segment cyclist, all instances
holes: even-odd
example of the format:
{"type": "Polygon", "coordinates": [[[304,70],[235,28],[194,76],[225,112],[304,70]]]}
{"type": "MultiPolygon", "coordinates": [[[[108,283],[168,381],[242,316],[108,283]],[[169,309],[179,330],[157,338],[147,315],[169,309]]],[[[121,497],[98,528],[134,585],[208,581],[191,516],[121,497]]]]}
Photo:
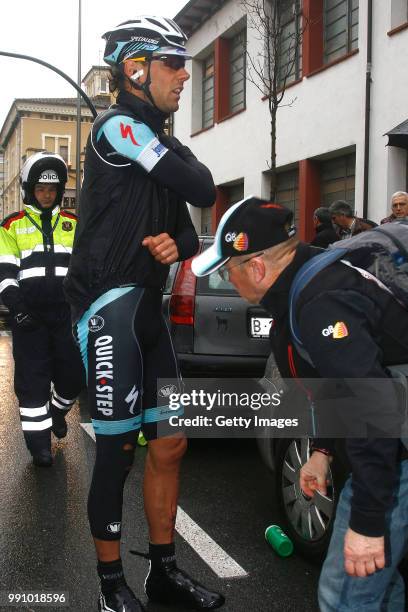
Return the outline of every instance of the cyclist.
{"type": "Polygon", "coordinates": [[[185,35],[173,21],[162,17],[143,16],[122,24],[105,34],[106,46],[104,59],[111,67],[111,91],[118,91],[117,104],[96,119],[87,144],[79,226],[70,267],[65,286],[70,302],[87,373],[91,416],[96,436],[97,453],[88,505],[88,515],[97,553],[101,592],[98,604],[100,611],[141,611],[143,607],[126,583],[120,556],[123,490],[125,479],[131,468],[140,427],[149,442],[145,467],[144,498],[150,537],[149,551],[150,569],[144,586],[150,600],[164,604],[201,610],[218,608],[225,601],[221,595],[209,591],[176,566],[174,537],[180,461],[186,449],[186,439],[167,425],[170,413],[166,400],[157,393],[157,379],[178,379],[178,368],[169,333],[161,312],[162,290],[172,263],[191,257],[198,250],[198,240],[184,200],[198,207],[211,206],[215,198],[214,184],[209,170],[197,160],[190,150],[164,132],[164,125],[169,114],[178,110],[180,95],[189,76],[184,64],[188,58],[185,35]]]}
{"type": "Polygon", "coordinates": [[[51,443],[51,429],[58,438],[66,437],[67,427],[65,419],[84,383],[84,374],[79,351],[73,340],[70,321],[70,309],[64,297],[62,282],[67,270],[72,248],[77,220],[75,215],[60,209],[67,179],[67,168],[62,156],[46,152],[39,152],[28,158],[23,166],[20,176],[22,198],[25,205],[24,210],[10,214],[2,223],[0,231],[0,293],[3,301],[10,311],[13,341],[13,354],[15,362],[14,385],[19,404],[21,423],[26,443],[36,466],[47,467],[52,466],[51,443]]]}

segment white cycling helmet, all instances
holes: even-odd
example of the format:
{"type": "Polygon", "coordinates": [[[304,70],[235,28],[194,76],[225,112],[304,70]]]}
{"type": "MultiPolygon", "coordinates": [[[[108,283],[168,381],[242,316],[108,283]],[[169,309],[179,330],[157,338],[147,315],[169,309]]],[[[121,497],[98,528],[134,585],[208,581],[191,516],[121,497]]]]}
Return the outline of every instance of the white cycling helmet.
{"type": "Polygon", "coordinates": [[[32,204],[39,208],[39,204],[34,196],[34,188],[37,183],[49,183],[57,185],[57,196],[54,203],[54,207],[61,204],[67,178],[67,167],[65,162],[61,156],[57,154],[46,152],[39,152],[29,157],[24,164],[20,173],[20,186],[22,198],[25,204],[32,204]]]}
{"type": "Polygon", "coordinates": [[[186,59],[192,59],[185,47],[187,36],[174,21],[166,17],[150,16],[140,16],[134,19],[124,22],[102,36],[106,41],[106,46],[104,54],[104,61],[113,66],[117,65],[125,60],[138,55],[145,56],[149,59],[161,54],[182,56],[186,59]]]}

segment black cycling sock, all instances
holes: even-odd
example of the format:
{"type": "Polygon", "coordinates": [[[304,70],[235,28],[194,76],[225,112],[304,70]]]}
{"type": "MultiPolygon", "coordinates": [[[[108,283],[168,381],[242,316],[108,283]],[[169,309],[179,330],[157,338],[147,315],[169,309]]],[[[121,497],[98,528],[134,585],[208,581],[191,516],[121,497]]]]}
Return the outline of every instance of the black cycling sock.
{"type": "Polygon", "coordinates": [[[149,556],[151,563],[152,570],[159,569],[164,566],[176,565],[175,546],[174,542],[169,544],[155,544],[149,543],[149,556]]]}
{"type": "Polygon", "coordinates": [[[103,594],[106,595],[117,589],[120,585],[126,585],[121,559],[119,558],[118,560],[107,562],[98,561],[97,569],[101,584],[101,589],[103,594]]]}

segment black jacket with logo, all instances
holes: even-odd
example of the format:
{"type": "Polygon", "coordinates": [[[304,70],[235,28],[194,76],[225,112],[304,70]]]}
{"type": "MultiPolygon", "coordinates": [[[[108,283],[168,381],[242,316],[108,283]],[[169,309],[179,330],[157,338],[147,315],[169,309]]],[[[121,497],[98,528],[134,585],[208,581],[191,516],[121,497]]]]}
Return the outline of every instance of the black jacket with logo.
{"type": "MultiPolygon", "coordinates": [[[[190,150],[174,138],[166,136],[163,131],[166,115],[128,92],[120,92],[117,104],[97,117],[87,142],[83,185],[81,195],[79,220],[72,257],[64,288],[73,310],[74,319],[78,319],[96,298],[111,288],[128,284],[157,288],[163,288],[170,267],[157,262],[141,243],[146,236],[167,232],[176,242],[181,260],[191,257],[198,250],[198,239],[189,215],[185,200],[196,206],[211,206],[215,199],[215,189],[211,174],[207,168],[197,160],[190,150]],[[118,154],[105,137],[98,139],[102,125],[115,114],[135,120],[140,127],[148,126],[160,141],[160,153],[167,151],[149,172],[133,161],[118,154]]],[[[127,134],[125,125],[122,137],[127,134]]]]}
{"type": "MultiPolygon", "coordinates": [[[[297,248],[294,260],[281,274],[263,298],[262,303],[275,319],[271,334],[271,341],[276,360],[282,376],[287,378],[296,377],[309,378],[320,377],[330,379],[384,379],[384,393],[375,397],[375,409],[391,416],[398,412],[397,399],[387,392],[389,377],[386,366],[408,362],[408,312],[389,294],[374,282],[366,279],[356,271],[338,261],[317,274],[302,291],[297,306],[297,317],[302,341],[314,364],[314,368],[299,355],[292,342],[288,317],[288,298],[291,285],[298,270],[308,260],[322,251],[301,243],[297,248]],[[346,334],[341,338],[336,338],[323,332],[337,323],[345,324],[346,334]]],[[[346,443],[347,456],[351,464],[353,493],[350,527],[359,533],[371,536],[384,535],[386,512],[390,509],[398,476],[398,461],[406,457],[399,438],[368,438],[347,438],[346,443]]],[[[361,402],[362,413],[367,409],[361,402]]],[[[324,446],[330,446],[330,442],[326,440],[324,446]]]]}

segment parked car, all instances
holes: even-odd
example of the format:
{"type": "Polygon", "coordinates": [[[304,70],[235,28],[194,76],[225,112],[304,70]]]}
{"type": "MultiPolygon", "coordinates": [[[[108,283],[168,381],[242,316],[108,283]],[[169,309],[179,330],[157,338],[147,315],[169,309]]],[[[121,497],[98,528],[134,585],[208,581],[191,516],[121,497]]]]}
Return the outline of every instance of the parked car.
{"type": "MultiPolygon", "coordinates": [[[[249,377],[262,377],[270,351],[269,332],[272,318],[261,306],[252,306],[242,299],[230,283],[222,280],[217,272],[203,278],[196,278],[191,270],[191,259],[172,265],[163,297],[163,308],[170,325],[170,329],[182,372],[185,377],[200,375],[233,377],[245,375],[249,377]]],[[[212,237],[201,237],[199,253],[213,244],[212,237]]]]}

